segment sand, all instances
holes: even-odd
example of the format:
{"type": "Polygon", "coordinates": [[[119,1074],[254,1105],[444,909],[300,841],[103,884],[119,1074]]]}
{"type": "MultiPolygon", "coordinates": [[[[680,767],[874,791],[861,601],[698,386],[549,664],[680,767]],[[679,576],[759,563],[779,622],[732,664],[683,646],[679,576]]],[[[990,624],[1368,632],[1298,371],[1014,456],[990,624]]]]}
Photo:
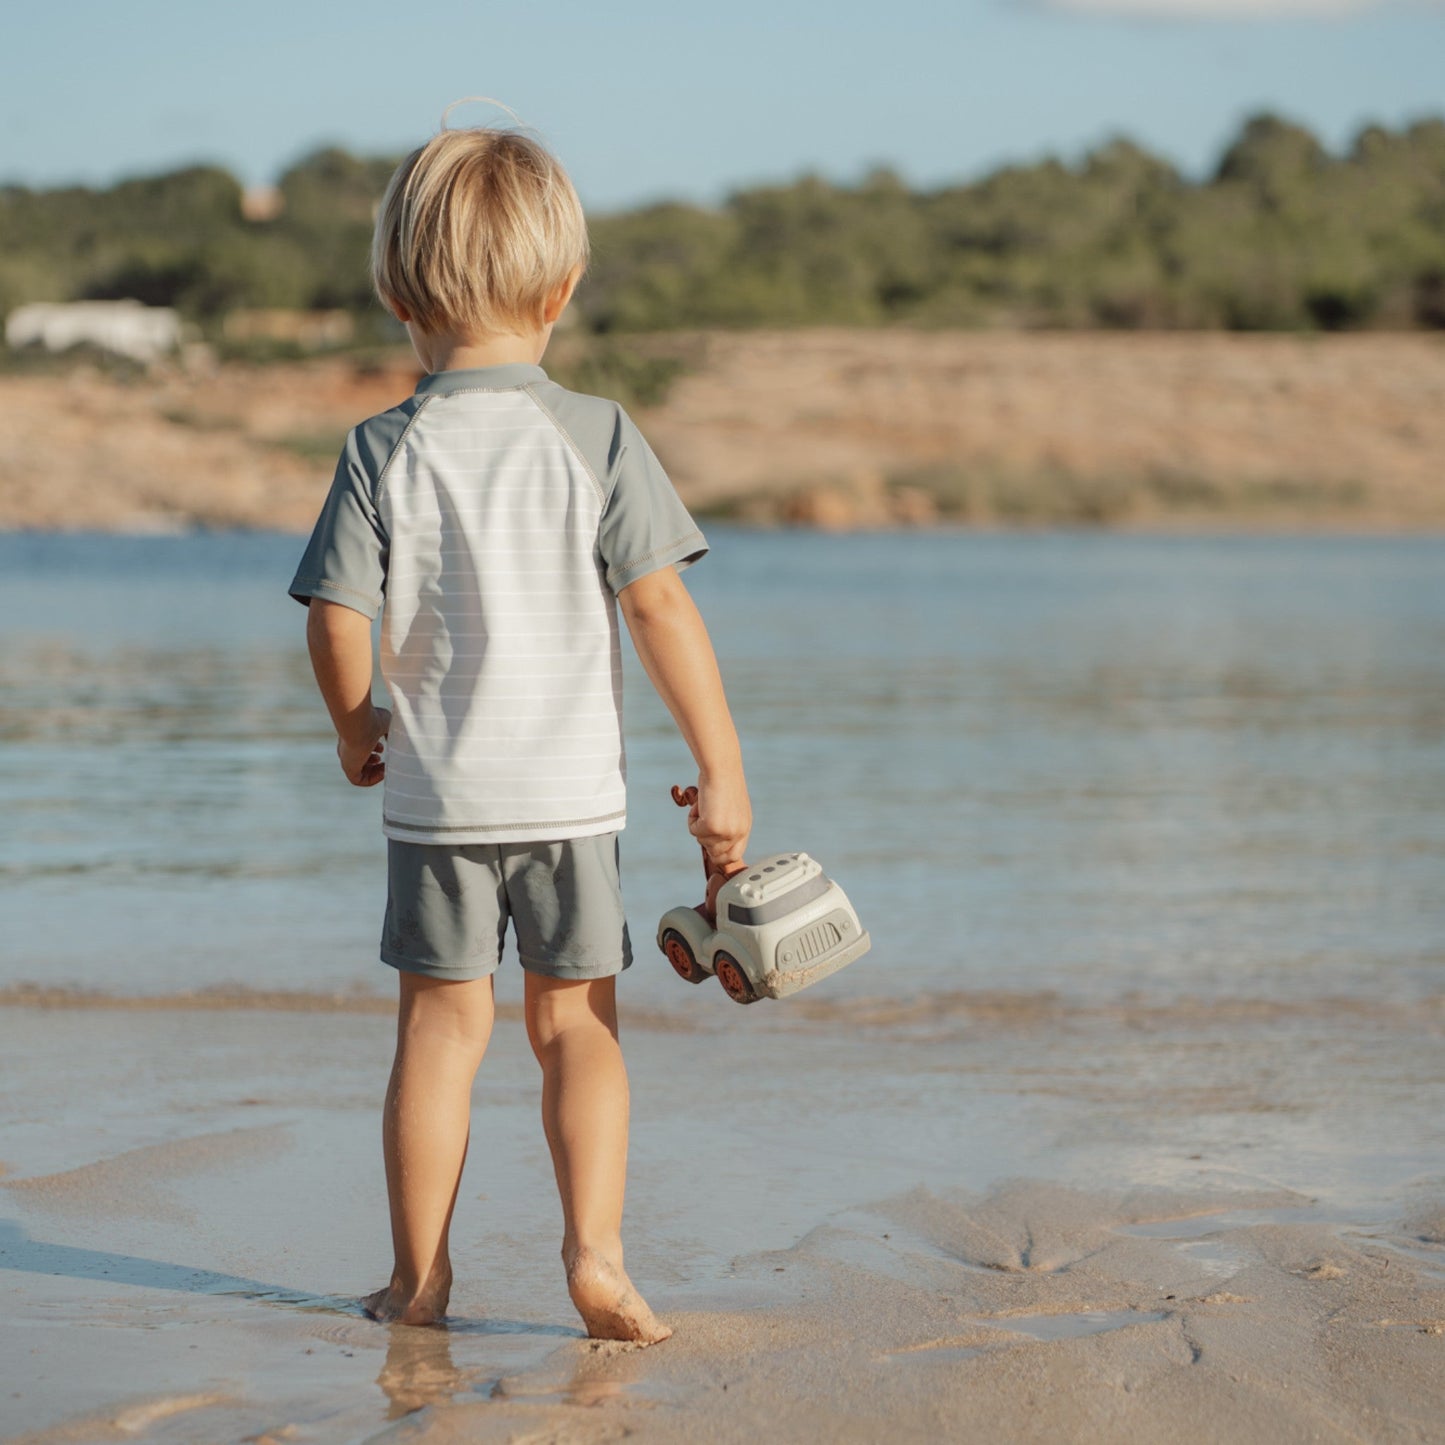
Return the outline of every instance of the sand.
{"type": "Polygon", "coordinates": [[[629,1269],[677,1335],[650,1351],[585,1341],[570,1310],[557,1256],[559,1221],[537,1118],[536,1074],[504,983],[505,1015],[477,1087],[473,1146],[455,1223],[456,1286],[449,1329],[387,1328],[360,1317],[356,1297],[380,1283],[387,1262],[376,1114],[389,1056],[390,1017],[375,996],[212,993],[118,1002],[52,988],[0,995],[0,1258],[8,1308],[0,1326],[0,1435],[18,1441],[849,1441],[962,1439],[1127,1442],[1429,1441],[1445,1436],[1445,999],[1070,999],[1055,993],[960,992],[932,1001],[804,997],[744,1011],[696,999],[623,1021],[636,1109],[627,1238],[629,1269]]]}
{"type": "MultiPolygon", "coordinates": [[[[1439,459],[1445,448],[1445,341],[1432,334],[1334,336],[1082,333],[1037,334],[816,330],[629,337],[627,346],[683,360],[686,368],[660,404],[634,410],[689,506],[755,519],[840,527],[928,525],[942,518],[986,525],[1106,523],[1124,527],[1410,531],[1445,527],[1439,459]]],[[[110,379],[84,366],[66,375],[0,375],[0,528],[170,530],[193,526],[310,529],[348,428],[411,393],[418,368],[405,349],[365,363],[343,357],[261,367],[231,363],[207,372],[110,379]]],[[[561,360],[581,342],[564,336],[555,347],[561,360]]]]}

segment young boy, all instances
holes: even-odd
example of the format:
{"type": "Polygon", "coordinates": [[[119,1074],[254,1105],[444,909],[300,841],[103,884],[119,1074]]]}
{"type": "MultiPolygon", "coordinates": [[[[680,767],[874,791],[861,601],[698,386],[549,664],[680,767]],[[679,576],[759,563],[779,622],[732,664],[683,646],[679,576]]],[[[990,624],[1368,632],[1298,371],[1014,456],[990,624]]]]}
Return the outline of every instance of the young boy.
{"type": "Polygon", "coordinates": [[[650,678],[675,719],[700,771],[690,829],[718,864],[741,860],[752,823],[740,752],[707,633],[677,573],[708,549],[640,433],[617,404],[563,390],[538,365],[588,259],[586,225],[568,176],[547,150],[515,130],[452,129],[412,153],[393,176],[377,217],[372,261],[377,294],[407,329],[426,374],[410,399],[350,433],[326,504],[289,590],[308,607],[307,642],[348,781],[363,788],[384,781],[389,890],[380,955],[399,977],[398,1043],[382,1120],[394,1253],[391,1281],[363,1302],[379,1321],[440,1323],[453,1281],[447,1239],[469,1137],[470,1092],[493,1025],[493,977],[509,918],[525,973],[526,1031],[542,1070],[542,1117],[560,1191],[567,1286],[590,1336],[654,1343],[670,1335],[627,1279],[620,1236],[628,1129],[628,1084],[618,1041],[615,978],[632,960],[619,889],[617,837],[626,820],[617,601],[650,678]],[[382,610],[381,665],[393,711],[372,706],[371,619],[382,610]]]}

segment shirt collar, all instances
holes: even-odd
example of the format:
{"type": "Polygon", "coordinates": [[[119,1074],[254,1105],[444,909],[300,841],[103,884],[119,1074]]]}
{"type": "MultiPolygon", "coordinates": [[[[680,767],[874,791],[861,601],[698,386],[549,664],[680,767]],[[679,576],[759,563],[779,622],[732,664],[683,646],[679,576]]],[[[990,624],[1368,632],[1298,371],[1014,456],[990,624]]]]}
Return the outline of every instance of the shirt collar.
{"type": "Polygon", "coordinates": [[[546,373],[541,366],[518,363],[509,363],[486,367],[448,370],[427,374],[417,384],[415,390],[419,395],[446,394],[474,390],[508,390],[547,380],[546,373]]]}

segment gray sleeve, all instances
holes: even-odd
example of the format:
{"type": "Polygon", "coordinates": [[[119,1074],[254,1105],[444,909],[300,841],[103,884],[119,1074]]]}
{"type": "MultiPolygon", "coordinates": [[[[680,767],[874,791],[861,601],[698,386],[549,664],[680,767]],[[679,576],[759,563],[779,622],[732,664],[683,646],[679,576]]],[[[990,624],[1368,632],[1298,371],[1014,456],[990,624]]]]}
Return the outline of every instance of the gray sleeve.
{"type": "Polygon", "coordinates": [[[388,555],[388,539],[376,506],[377,484],[416,407],[413,403],[371,419],[352,431],[339,458],[331,489],[290,586],[290,595],[305,605],[314,597],[341,604],[374,619],[383,604],[388,555]]]}
{"type": "Polygon", "coordinates": [[[606,494],[598,536],[608,584],[616,594],[638,579],[670,565],[681,569],[700,559],[708,551],[708,543],[679,498],[664,469],[634,423],[619,408],[616,444],[605,485],[606,494]]]}

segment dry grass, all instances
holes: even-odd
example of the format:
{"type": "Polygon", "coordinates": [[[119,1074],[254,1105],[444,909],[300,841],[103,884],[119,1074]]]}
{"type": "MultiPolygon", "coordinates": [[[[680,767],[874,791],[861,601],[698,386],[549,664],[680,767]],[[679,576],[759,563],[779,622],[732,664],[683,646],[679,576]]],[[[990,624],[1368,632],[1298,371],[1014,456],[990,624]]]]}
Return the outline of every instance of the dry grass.
{"type": "MultiPolygon", "coordinates": [[[[1293,336],[966,333],[814,330],[559,342],[552,368],[565,383],[619,395],[635,414],[689,503],[699,510],[756,521],[828,526],[965,524],[1417,529],[1445,527],[1445,338],[1427,335],[1293,336]]],[[[188,522],[301,530],[312,523],[347,428],[409,394],[417,372],[407,352],[360,363],[340,357],[262,367],[226,363],[211,375],[117,378],[93,369],[0,377],[0,527],[104,527],[188,522]]]]}

